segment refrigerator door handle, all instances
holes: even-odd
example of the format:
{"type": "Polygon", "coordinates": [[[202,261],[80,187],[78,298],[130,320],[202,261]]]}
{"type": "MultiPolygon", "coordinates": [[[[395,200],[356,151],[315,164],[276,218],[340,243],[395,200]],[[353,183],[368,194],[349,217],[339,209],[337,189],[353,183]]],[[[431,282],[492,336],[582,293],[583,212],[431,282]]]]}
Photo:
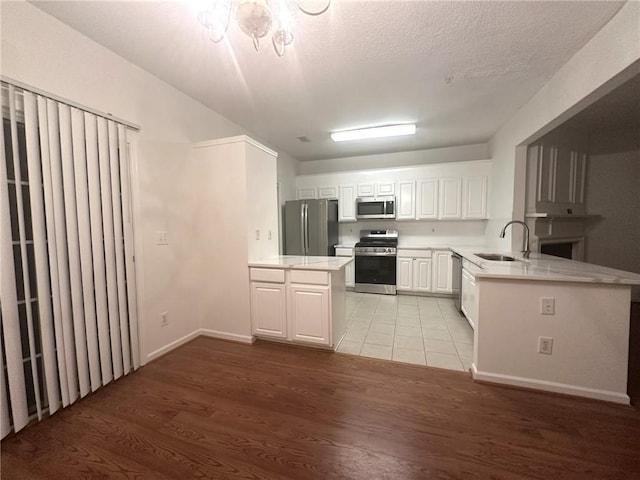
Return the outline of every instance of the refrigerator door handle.
{"type": "Polygon", "coordinates": [[[306,250],[305,241],[306,236],[305,234],[306,230],[305,213],[306,204],[302,203],[300,206],[300,222],[301,244],[301,249],[304,256],[306,253],[305,248],[306,250]]]}
{"type": "Polygon", "coordinates": [[[304,247],[305,255],[309,255],[309,225],[308,208],[308,204],[305,204],[305,224],[304,228],[305,234],[305,240],[304,247]]]}

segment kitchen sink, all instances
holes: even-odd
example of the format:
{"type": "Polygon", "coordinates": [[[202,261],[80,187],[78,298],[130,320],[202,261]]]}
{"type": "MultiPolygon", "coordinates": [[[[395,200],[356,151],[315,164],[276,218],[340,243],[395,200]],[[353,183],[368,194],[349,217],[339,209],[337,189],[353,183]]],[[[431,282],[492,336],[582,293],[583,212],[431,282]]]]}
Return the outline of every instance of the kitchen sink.
{"type": "Polygon", "coordinates": [[[499,254],[494,254],[476,253],[475,255],[481,258],[486,260],[497,261],[513,261],[517,260],[513,257],[499,254]]]}

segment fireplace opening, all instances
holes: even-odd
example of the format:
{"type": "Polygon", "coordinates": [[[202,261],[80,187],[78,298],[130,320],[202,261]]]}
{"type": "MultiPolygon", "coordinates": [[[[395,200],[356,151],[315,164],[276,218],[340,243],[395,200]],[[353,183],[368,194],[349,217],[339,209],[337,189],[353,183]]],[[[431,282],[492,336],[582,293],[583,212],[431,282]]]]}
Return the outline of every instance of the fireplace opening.
{"type": "Polygon", "coordinates": [[[547,243],[540,245],[540,251],[542,254],[546,254],[568,259],[573,259],[573,242],[564,242],[562,243],[547,243]]]}

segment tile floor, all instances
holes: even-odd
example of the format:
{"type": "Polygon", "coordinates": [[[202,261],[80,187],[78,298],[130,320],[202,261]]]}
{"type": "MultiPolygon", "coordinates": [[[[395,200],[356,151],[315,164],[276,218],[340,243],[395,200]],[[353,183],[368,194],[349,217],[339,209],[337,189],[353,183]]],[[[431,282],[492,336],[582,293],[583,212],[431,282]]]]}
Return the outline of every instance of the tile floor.
{"type": "Polygon", "coordinates": [[[462,371],[467,371],[470,367],[473,354],[473,331],[467,321],[455,308],[451,299],[402,295],[393,296],[347,292],[347,332],[336,351],[343,353],[371,357],[462,371]]]}

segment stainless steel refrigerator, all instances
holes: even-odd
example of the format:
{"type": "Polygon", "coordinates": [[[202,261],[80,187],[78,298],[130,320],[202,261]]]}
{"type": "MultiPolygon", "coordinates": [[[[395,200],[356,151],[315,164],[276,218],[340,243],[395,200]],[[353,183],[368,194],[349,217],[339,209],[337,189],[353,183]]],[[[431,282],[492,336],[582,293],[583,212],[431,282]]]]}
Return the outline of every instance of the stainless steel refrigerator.
{"type": "Polygon", "coordinates": [[[285,244],[284,249],[286,255],[335,256],[335,246],[338,242],[338,200],[314,199],[312,200],[298,200],[285,202],[284,213],[285,244]]]}

